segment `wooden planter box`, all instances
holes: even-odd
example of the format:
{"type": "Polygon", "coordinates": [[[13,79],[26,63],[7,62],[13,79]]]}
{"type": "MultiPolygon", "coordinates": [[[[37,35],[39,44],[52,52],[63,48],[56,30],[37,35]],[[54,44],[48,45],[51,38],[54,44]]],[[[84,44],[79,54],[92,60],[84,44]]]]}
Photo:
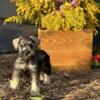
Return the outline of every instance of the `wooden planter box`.
{"type": "Polygon", "coordinates": [[[91,69],[91,67],[89,63],[92,57],[92,48],[93,36],[93,32],[89,30],[84,32],[80,32],[66,31],[67,32],[62,31],[58,32],[54,32],[50,31],[42,30],[39,29],[38,31],[38,35],[41,41],[40,43],[40,47],[43,49],[50,55],[51,63],[53,67],[53,69],[64,70],[76,70],[91,69]]]}

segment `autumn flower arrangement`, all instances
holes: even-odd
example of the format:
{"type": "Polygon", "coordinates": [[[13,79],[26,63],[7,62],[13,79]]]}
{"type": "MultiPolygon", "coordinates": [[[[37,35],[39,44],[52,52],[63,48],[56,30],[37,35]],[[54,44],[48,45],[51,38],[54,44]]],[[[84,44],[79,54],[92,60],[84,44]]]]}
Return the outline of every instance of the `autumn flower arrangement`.
{"type": "Polygon", "coordinates": [[[37,27],[42,28],[40,29],[55,30],[71,30],[75,31],[82,30],[86,28],[90,28],[94,29],[97,24],[98,26],[98,19],[96,18],[96,14],[99,13],[100,13],[99,4],[96,3],[95,0],[10,0],[15,4],[16,8],[16,11],[17,15],[6,19],[5,22],[5,23],[12,22],[17,23],[19,24],[28,22],[35,25],[37,27]]]}

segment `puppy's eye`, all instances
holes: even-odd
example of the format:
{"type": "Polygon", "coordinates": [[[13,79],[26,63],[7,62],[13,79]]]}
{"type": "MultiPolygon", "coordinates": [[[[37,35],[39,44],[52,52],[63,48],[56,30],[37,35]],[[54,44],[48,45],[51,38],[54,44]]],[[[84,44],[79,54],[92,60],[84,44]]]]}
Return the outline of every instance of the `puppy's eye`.
{"type": "Polygon", "coordinates": [[[29,44],[30,48],[32,49],[34,46],[31,44],[29,44]]]}

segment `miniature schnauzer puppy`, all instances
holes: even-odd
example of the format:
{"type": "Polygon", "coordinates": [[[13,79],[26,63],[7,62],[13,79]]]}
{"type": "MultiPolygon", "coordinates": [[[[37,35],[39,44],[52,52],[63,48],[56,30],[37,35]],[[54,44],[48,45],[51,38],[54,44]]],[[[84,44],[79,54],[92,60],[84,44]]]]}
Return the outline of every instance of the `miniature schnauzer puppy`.
{"type": "Polygon", "coordinates": [[[44,82],[45,83],[50,83],[51,79],[51,67],[49,55],[43,50],[38,49],[39,41],[40,40],[36,37],[32,36],[28,37],[30,38],[20,37],[13,40],[13,45],[16,51],[17,49],[18,51],[18,56],[14,64],[14,69],[11,81],[10,82],[10,87],[13,89],[17,89],[19,84],[20,76],[21,72],[24,70],[29,70],[31,73],[32,80],[31,85],[31,93],[39,94],[40,92],[39,81],[40,77],[44,82]]]}

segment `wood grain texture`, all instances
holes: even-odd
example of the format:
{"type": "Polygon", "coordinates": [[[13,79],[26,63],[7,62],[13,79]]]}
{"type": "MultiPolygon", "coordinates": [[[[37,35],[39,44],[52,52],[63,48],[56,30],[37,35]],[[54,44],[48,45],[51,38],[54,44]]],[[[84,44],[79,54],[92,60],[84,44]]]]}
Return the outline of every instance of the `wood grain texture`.
{"type": "Polygon", "coordinates": [[[90,69],[89,61],[91,60],[92,54],[92,49],[93,33],[91,31],[83,32],[77,32],[69,31],[63,32],[65,31],[58,32],[54,32],[50,31],[38,30],[39,34],[38,34],[41,41],[40,47],[46,51],[47,51],[50,56],[51,60],[51,65],[52,63],[53,68],[61,70],[71,70],[76,69],[74,70],[85,69],[90,69]]]}

